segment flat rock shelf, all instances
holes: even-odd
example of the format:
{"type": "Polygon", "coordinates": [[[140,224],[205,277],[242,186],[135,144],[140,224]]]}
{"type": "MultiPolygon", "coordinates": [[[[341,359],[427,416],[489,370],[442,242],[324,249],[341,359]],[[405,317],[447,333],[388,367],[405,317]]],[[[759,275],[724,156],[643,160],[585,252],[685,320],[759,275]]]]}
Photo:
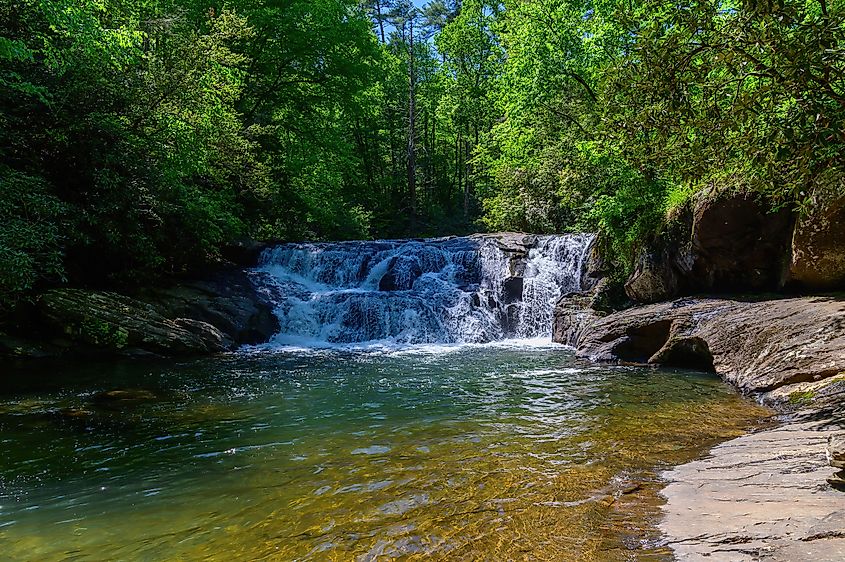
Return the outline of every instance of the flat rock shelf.
{"type": "Polygon", "coordinates": [[[843,427],[831,418],[813,419],[803,416],[780,426],[749,434],[716,446],[706,458],[676,467],[663,475],[670,482],[662,493],[667,500],[660,528],[678,560],[739,561],[744,560],[789,561],[845,561],[845,495],[825,482],[833,471],[824,453],[829,436],[843,436],[843,427]]]}

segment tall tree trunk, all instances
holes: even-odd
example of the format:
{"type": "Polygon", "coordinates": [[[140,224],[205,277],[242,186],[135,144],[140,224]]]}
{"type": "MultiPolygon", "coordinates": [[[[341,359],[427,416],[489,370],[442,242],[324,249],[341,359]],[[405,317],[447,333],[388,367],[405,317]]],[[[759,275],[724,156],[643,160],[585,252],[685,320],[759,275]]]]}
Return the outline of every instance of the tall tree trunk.
{"type": "MultiPolygon", "coordinates": [[[[463,187],[463,165],[461,155],[461,145],[462,141],[460,133],[456,133],[455,152],[455,163],[457,180],[456,183],[456,195],[460,196],[461,191],[463,187]]],[[[464,210],[465,219],[467,214],[467,209],[465,205],[464,210]]]]}
{"type": "Polygon", "coordinates": [[[356,116],[354,124],[354,134],[362,160],[364,166],[368,190],[371,194],[374,190],[373,173],[370,158],[369,148],[366,134],[361,127],[360,121],[356,116]]]}
{"type": "Polygon", "coordinates": [[[415,226],[416,212],[416,163],[415,128],[416,124],[415,105],[415,88],[414,49],[413,16],[412,14],[410,19],[409,46],[409,109],[408,111],[409,123],[408,129],[407,168],[408,192],[410,201],[410,227],[413,232],[415,226]]]}
{"type": "Polygon", "coordinates": [[[376,0],[376,6],[377,16],[380,34],[381,43],[384,44],[386,43],[385,38],[384,24],[383,20],[381,2],[380,0],[376,0]]]}
{"type": "Polygon", "coordinates": [[[464,145],[465,151],[464,162],[465,166],[464,191],[464,200],[463,204],[464,208],[464,214],[465,220],[469,221],[470,211],[470,178],[471,166],[469,162],[470,156],[470,141],[465,141],[464,145]]]}

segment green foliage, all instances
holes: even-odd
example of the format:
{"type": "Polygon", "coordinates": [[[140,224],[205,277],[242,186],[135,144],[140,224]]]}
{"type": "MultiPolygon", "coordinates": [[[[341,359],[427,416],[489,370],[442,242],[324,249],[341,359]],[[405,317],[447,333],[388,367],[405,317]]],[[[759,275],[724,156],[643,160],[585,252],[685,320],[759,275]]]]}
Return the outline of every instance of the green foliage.
{"type": "Polygon", "coordinates": [[[0,165],[0,224],[4,225],[0,231],[0,312],[17,297],[43,279],[61,280],[63,272],[60,232],[60,222],[65,210],[61,202],[51,195],[43,181],[36,177],[29,177],[0,165]]]}
{"type": "Polygon", "coordinates": [[[128,339],[129,331],[122,327],[105,321],[94,319],[86,319],[77,326],[67,326],[66,331],[75,337],[97,346],[106,347],[113,349],[120,349],[125,348],[128,344],[128,339]]]}
{"type": "Polygon", "coordinates": [[[0,278],[0,294],[6,306],[43,285],[58,283],[138,283],[162,274],[180,274],[218,259],[222,246],[244,235],[268,239],[353,238],[463,233],[475,227],[541,232],[596,230],[618,275],[631,268],[637,250],[702,188],[760,193],[780,206],[809,206],[821,189],[839,191],[845,172],[845,6],[844,2],[703,0],[690,2],[597,0],[435,0],[421,9],[408,1],[304,0],[210,3],[193,0],[23,0],[0,5],[0,278]]]}

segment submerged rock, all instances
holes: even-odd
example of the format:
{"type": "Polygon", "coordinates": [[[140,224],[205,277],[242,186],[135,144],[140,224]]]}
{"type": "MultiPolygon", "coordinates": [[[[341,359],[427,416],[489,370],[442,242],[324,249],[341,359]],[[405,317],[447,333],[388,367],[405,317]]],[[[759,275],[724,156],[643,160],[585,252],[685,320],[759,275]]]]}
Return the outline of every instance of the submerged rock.
{"type": "Polygon", "coordinates": [[[754,302],[720,299],[684,299],[634,308],[600,317],[573,310],[571,306],[558,306],[555,317],[555,341],[575,347],[579,356],[599,361],[626,361],[708,369],[714,371],[744,391],[768,392],[771,399],[783,398],[782,386],[818,381],[845,373],[845,300],[817,297],[754,302]]]}
{"type": "Polygon", "coordinates": [[[152,391],[141,389],[116,389],[99,392],[92,397],[91,402],[96,406],[108,409],[123,409],[128,407],[132,407],[149,402],[155,401],[159,398],[152,391]]]}

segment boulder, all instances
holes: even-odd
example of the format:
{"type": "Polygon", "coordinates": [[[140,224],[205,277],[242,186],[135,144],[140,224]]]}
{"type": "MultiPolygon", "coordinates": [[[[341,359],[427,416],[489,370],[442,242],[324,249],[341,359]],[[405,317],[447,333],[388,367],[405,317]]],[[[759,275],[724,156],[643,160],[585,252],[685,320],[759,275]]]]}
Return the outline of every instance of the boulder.
{"type": "Polygon", "coordinates": [[[578,355],[598,361],[625,361],[712,370],[744,391],[765,392],[772,399],[788,396],[781,387],[832,378],[845,371],[845,300],[819,297],[756,301],[744,301],[720,299],[684,299],[634,308],[602,316],[580,314],[570,306],[559,305],[555,314],[554,340],[575,347],[578,355]]]}
{"type": "Polygon", "coordinates": [[[279,330],[278,320],[273,311],[273,305],[267,296],[257,291],[250,278],[262,274],[235,269],[218,272],[208,279],[189,281],[167,287],[146,289],[138,295],[139,300],[151,305],[164,317],[173,319],[177,318],[194,320],[194,329],[198,329],[199,322],[213,326],[226,337],[230,345],[254,344],[266,342],[279,330]]]}
{"type": "Polygon", "coordinates": [[[224,259],[241,268],[252,268],[258,265],[262,252],[266,249],[278,243],[279,242],[261,242],[247,238],[242,238],[224,245],[221,249],[221,254],[224,259]]]}
{"type": "Polygon", "coordinates": [[[413,286],[414,282],[423,274],[423,270],[420,264],[415,258],[407,256],[392,257],[387,268],[387,272],[379,279],[379,290],[388,292],[395,291],[410,290],[413,286]]]}
{"type": "Polygon", "coordinates": [[[582,330],[588,330],[594,321],[604,314],[595,310],[591,306],[593,298],[590,294],[563,295],[557,302],[553,322],[553,341],[574,347],[586,335],[582,330]]]}
{"type": "Polygon", "coordinates": [[[788,275],[788,284],[807,290],[827,291],[845,288],[845,200],[843,183],[840,179],[825,189],[818,189],[811,202],[799,216],[791,239],[791,258],[788,275]]]}
{"type": "Polygon", "coordinates": [[[691,247],[692,259],[689,283],[695,290],[726,292],[772,290],[779,288],[782,278],[791,235],[792,215],[787,208],[772,210],[771,203],[751,195],[734,195],[700,199],[694,208],[691,235],[691,247]]]}
{"type": "Polygon", "coordinates": [[[528,253],[531,249],[536,247],[538,242],[538,236],[529,234],[509,232],[475,234],[467,238],[471,240],[482,243],[491,243],[504,252],[508,259],[509,274],[513,277],[519,277],[524,276],[528,253]]]}
{"type": "Polygon", "coordinates": [[[44,326],[51,336],[51,343],[73,354],[98,353],[109,353],[125,355],[143,354],[180,355],[202,354],[223,351],[232,346],[232,341],[224,334],[209,324],[196,320],[172,320],[164,317],[153,306],[127,296],[105,291],[89,291],[77,289],[55,289],[43,294],[38,301],[38,309],[44,326]]]}
{"type": "Polygon", "coordinates": [[[587,258],[584,264],[580,281],[581,290],[587,291],[591,290],[601,281],[611,274],[612,265],[602,256],[598,242],[598,236],[596,236],[590,244],[587,253],[587,258]]]}
{"type": "Polygon", "coordinates": [[[670,299],[679,294],[680,278],[676,268],[672,262],[672,257],[663,252],[643,251],[639,256],[634,271],[624,286],[626,295],[633,300],[640,303],[652,303],[670,299]]]}
{"type": "MultiPolygon", "coordinates": [[[[260,273],[238,270],[218,271],[212,278],[189,281],[165,287],[148,288],[132,296],[111,292],[64,288],[51,290],[41,295],[27,322],[27,335],[41,342],[45,339],[51,356],[66,355],[114,354],[137,357],[205,354],[231,350],[240,345],[266,342],[280,329],[268,296],[257,291],[249,277],[260,273]]],[[[36,357],[18,343],[10,342],[6,355],[36,357]]]]}
{"type": "Polygon", "coordinates": [[[634,301],[642,303],[655,303],[686,294],[777,290],[781,287],[787,259],[793,218],[791,212],[784,208],[772,212],[770,203],[748,194],[717,195],[704,193],[692,201],[687,208],[668,221],[663,233],[641,249],[634,271],[625,285],[626,294],[634,301]]]}

